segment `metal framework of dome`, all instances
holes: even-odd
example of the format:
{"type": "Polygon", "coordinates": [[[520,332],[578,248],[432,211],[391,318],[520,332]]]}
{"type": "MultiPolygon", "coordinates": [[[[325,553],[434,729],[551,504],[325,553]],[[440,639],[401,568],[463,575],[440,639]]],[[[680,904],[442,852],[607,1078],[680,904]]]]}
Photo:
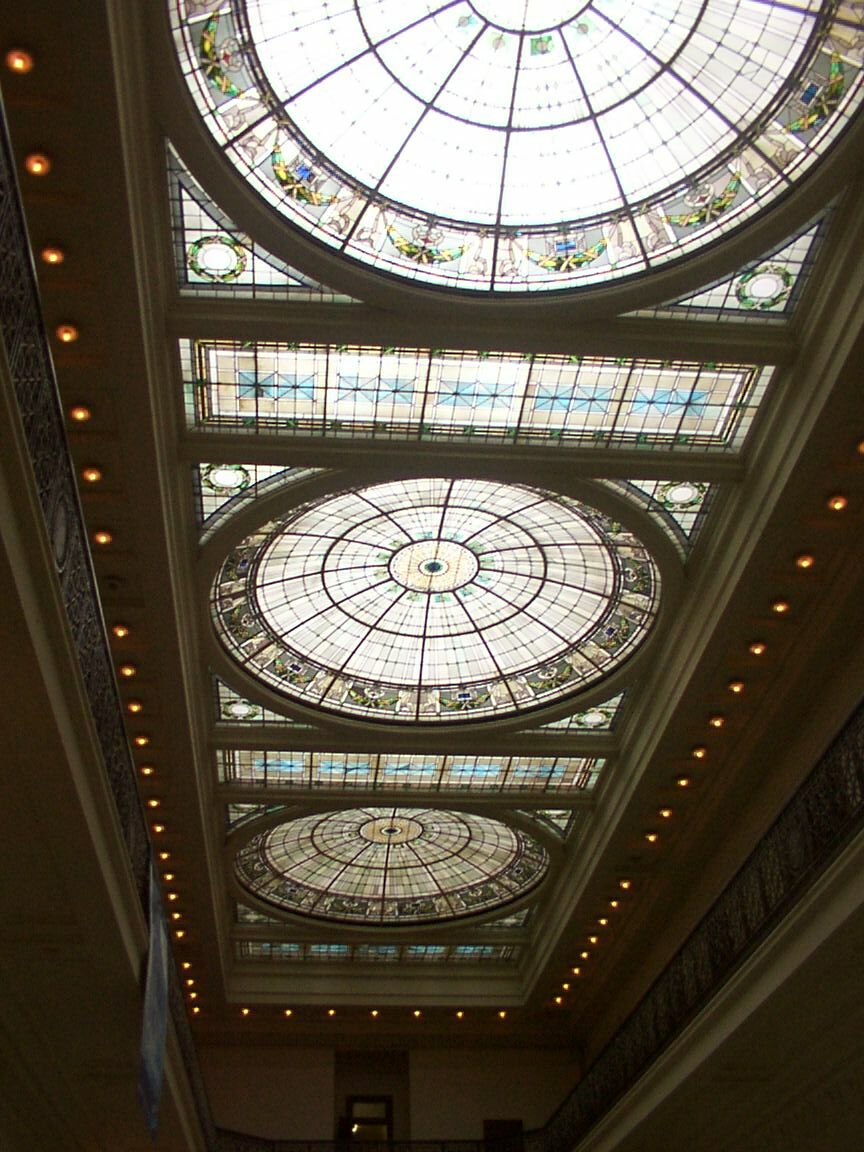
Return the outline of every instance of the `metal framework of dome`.
{"type": "Polygon", "coordinates": [[[214,5],[206,0],[171,0],[172,23],[183,73],[205,124],[225,157],[266,204],[327,247],[381,271],[443,287],[497,293],[538,292],[596,284],[642,275],[714,243],[780,200],[832,146],[861,102],[861,21],[851,5],[819,0],[661,0],[362,0],[350,5],[244,0],[214,5]]]}
{"type": "Polygon", "coordinates": [[[656,615],[661,577],[643,542],[611,518],[573,499],[526,486],[429,478],[391,482],[327,496],[266,524],[230,551],[215,580],[212,611],[218,636],[232,657],[263,684],[290,699],[358,718],[411,723],[497,718],[552,704],[609,676],[642,643],[656,615]]]}
{"type": "Polygon", "coordinates": [[[285,822],[255,835],[236,852],[235,878],[251,895],[281,910],[314,918],[374,926],[437,922],[487,913],[524,897],[542,881],[550,862],[544,847],[529,835],[498,820],[473,814],[434,809],[375,807],[314,814],[285,822]]]}

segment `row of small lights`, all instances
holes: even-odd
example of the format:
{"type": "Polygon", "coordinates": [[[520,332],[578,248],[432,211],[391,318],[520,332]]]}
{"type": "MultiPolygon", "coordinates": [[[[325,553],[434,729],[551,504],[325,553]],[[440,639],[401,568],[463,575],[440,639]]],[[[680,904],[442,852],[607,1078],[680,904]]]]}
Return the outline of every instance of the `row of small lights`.
{"type": "MultiPolygon", "coordinates": [[[[21,48],[13,48],[5,54],[5,65],[12,74],[23,76],[33,71],[36,62],[31,52],[21,48]]],[[[29,175],[39,178],[47,176],[53,169],[51,157],[43,151],[32,151],[25,156],[24,169],[29,175]]],[[[193,1014],[200,1013],[195,979],[191,974],[192,963],[184,959],[180,966],[193,1014]]],[[[50,244],[40,249],[40,259],[45,266],[52,268],[62,265],[66,259],[66,253],[60,245],[50,244]]],[[[80,332],[76,324],[67,321],[57,325],[53,332],[60,345],[70,345],[78,341],[80,332]]],[[[92,462],[79,470],[80,479],[88,486],[95,486],[104,479],[104,468],[92,462]]],[[[88,405],[77,403],[68,408],[68,416],[73,425],[85,425],[94,414],[88,405]]],[[[106,527],[91,531],[91,540],[100,548],[108,548],[114,542],[114,533],[106,527]]],[[[117,665],[117,673],[122,682],[131,682],[138,674],[138,666],[128,660],[117,665]]],[[[178,926],[184,915],[173,907],[169,913],[176,941],[182,941],[186,934],[185,928],[178,926]]],[[[130,717],[139,717],[144,711],[144,703],[139,697],[126,700],[125,707],[130,717]]],[[[122,621],[111,625],[111,633],[116,640],[125,640],[131,633],[130,626],[122,621]]],[[[132,743],[138,751],[149,747],[152,738],[146,733],[140,732],[131,737],[132,743]]],[[[151,796],[145,800],[146,809],[155,815],[163,803],[159,797],[151,796]]],[[[154,837],[162,837],[167,830],[164,822],[157,820],[149,825],[154,837]]],[[[170,867],[170,852],[163,848],[156,853],[161,864],[170,867]]],[[[139,769],[143,778],[151,778],[155,772],[153,764],[143,764],[139,769]]],[[[175,874],[168,869],[162,873],[163,882],[169,887],[175,879],[175,874]]],[[[165,899],[172,905],[179,899],[179,893],[169,888],[165,899]]]]}
{"type": "MultiPolygon", "coordinates": [[[[424,1018],[424,1011],[420,1009],[413,1009],[410,1014],[415,1021],[424,1018]]],[[[243,1006],[240,1010],[240,1016],[245,1019],[253,1015],[253,1009],[243,1006]]],[[[326,1018],[331,1019],[337,1016],[337,1008],[327,1008],[323,1014],[326,1018]]],[[[373,1019],[380,1019],[383,1013],[378,1009],[371,1009],[368,1014],[373,1019]]],[[[295,1011],[291,1008],[285,1008],[279,1013],[286,1018],[291,1018],[295,1011]]],[[[498,1019],[503,1020],[507,1019],[508,1013],[506,1009],[500,1009],[495,1014],[498,1019]]],[[[461,1020],[466,1017],[466,1012],[460,1008],[453,1013],[456,1019],[461,1020]]]]}
{"type": "MultiPolygon", "coordinates": [[[[579,955],[580,963],[572,966],[570,970],[571,975],[578,978],[583,975],[584,962],[591,958],[590,949],[600,943],[600,936],[591,933],[579,955]]],[[[794,566],[798,571],[805,572],[812,570],[817,562],[812,552],[800,552],[794,558],[794,566]]],[[[848,496],[838,492],[828,497],[825,503],[829,511],[839,513],[848,508],[848,496]]],[[[784,617],[791,611],[791,604],[789,600],[779,597],[771,603],[771,612],[778,617],[784,617]]],[[[768,651],[768,644],[761,638],[752,640],[748,645],[748,651],[752,656],[761,657],[768,651]]],[[[728,682],[727,689],[736,699],[745,692],[746,682],[736,676],[728,682]]],[[[700,743],[691,748],[690,757],[700,764],[708,757],[708,747],[700,743]]],[[[566,1004],[565,994],[571,991],[572,985],[569,979],[561,984],[559,993],[553,997],[555,1005],[562,1007],[566,1004]]],[[[711,729],[718,730],[724,727],[726,722],[725,714],[718,712],[709,716],[707,723],[711,729]]],[[[675,786],[680,789],[689,789],[694,782],[692,775],[684,773],[675,777],[675,786]]],[[[651,844],[658,844],[661,834],[654,828],[649,828],[643,834],[646,841],[651,844]]],[[[664,821],[672,820],[673,809],[664,805],[657,810],[657,816],[664,821]]],[[[632,893],[632,882],[628,877],[618,880],[618,886],[622,893],[632,893]]],[[[622,901],[617,896],[609,901],[610,910],[618,910],[622,901]]],[[[606,928],[609,924],[609,916],[600,916],[597,921],[598,928],[606,928]]],[[[864,456],[864,439],[855,446],[858,456],[864,456]]]]}

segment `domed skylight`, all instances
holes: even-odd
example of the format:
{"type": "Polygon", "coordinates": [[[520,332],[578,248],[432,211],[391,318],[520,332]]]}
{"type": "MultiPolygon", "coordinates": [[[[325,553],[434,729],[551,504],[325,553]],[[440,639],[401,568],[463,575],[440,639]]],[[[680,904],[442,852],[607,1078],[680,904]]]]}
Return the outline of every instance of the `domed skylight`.
{"type": "Polygon", "coordinates": [[[857,15],[828,1],[710,0],[417,0],[241,0],[215,5],[205,0],[173,0],[174,27],[184,73],[208,127],[229,160],[267,203],[320,241],[367,264],[417,280],[478,290],[513,291],[561,289],[645,272],[718,239],[784,194],[836,138],[860,100],[862,47],[857,15]]]}
{"type": "Polygon", "coordinates": [[[439,722],[504,716],[552,703],[604,678],[635,651],[654,621],[660,576],[644,545],[619,524],[579,502],[533,488],[480,481],[430,478],[392,482],[326,497],[263,526],[228,554],[214,585],[214,621],[223,645],[250,673],[287,698],[357,717],[400,722],[439,722]]]}
{"type": "Polygon", "coordinates": [[[364,808],[305,816],[256,835],[237,852],[234,871],[240,884],[253,895],[278,908],[310,917],[380,926],[441,921],[487,912],[518,900],[537,887],[550,863],[544,848],[530,836],[497,820],[466,813],[415,808],[364,808]]]}

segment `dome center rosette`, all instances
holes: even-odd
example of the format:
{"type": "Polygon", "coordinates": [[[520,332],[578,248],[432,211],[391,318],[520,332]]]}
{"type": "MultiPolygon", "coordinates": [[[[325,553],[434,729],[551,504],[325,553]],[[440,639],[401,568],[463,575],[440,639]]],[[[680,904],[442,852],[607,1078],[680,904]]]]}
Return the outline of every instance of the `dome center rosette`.
{"type": "Polygon", "coordinates": [[[361,808],[300,817],[253,836],[235,855],[234,867],[237,880],[249,894],[277,909],[316,919],[384,927],[398,925],[441,922],[491,912],[529,895],[545,877],[550,863],[546,850],[533,837],[498,820],[472,814],[434,809],[392,808],[361,808]]]}
{"type": "Polygon", "coordinates": [[[557,702],[605,679],[635,653],[652,627],[658,608],[660,572],[644,544],[620,523],[579,501],[528,486],[432,478],[384,483],[319,499],[264,525],[231,550],[217,574],[212,594],[215,631],[229,655],[262,684],[291,701],[354,717],[400,723],[458,722],[509,716],[557,702]]]}
{"type": "MultiPolygon", "coordinates": [[[[274,0],[238,0],[214,6],[202,0],[169,0],[183,73],[216,145],[265,205],[333,251],[378,271],[440,287],[486,293],[532,293],[603,284],[645,274],[714,244],[784,197],[831,148],[861,104],[863,45],[857,13],[830,0],[805,4],[744,0],[591,0],[587,4],[537,0],[359,0],[353,4],[293,6],[274,0]]],[[[223,245],[207,274],[218,278],[237,257],[223,245]]]]}

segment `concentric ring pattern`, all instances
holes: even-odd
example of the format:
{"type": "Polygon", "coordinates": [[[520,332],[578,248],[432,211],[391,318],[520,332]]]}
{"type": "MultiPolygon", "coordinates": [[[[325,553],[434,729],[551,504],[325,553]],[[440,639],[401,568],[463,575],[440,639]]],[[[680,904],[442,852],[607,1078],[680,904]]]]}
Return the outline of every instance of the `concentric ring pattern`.
{"type": "Polygon", "coordinates": [[[218,5],[205,0],[172,0],[175,38],[186,78],[212,136],[249,185],[283,216],[338,251],[391,273],[444,286],[508,292],[560,289],[643,273],[716,240],[786,193],[836,139],[861,100],[862,37],[855,5],[813,0],[329,0],[239,0],[218,5]]]}
{"type": "Polygon", "coordinates": [[[396,722],[441,722],[499,717],[552,703],[607,676],[636,650],[655,619],[660,582],[657,567],[643,544],[620,524],[578,501],[531,487],[476,480],[428,478],[385,483],[326,497],[262,526],[229,553],[214,582],[213,613],[217,634],[229,653],[264,684],[291,699],[352,716],[396,722]]]}
{"type": "Polygon", "coordinates": [[[550,861],[540,842],[498,820],[466,813],[415,808],[360,808],[297,818],[254,836],[235,855],[235,876],[250,894],[280,909],[312,918],[379,926],[437,922],[488,912],[525,897],[542,881],[550,861]]]}

